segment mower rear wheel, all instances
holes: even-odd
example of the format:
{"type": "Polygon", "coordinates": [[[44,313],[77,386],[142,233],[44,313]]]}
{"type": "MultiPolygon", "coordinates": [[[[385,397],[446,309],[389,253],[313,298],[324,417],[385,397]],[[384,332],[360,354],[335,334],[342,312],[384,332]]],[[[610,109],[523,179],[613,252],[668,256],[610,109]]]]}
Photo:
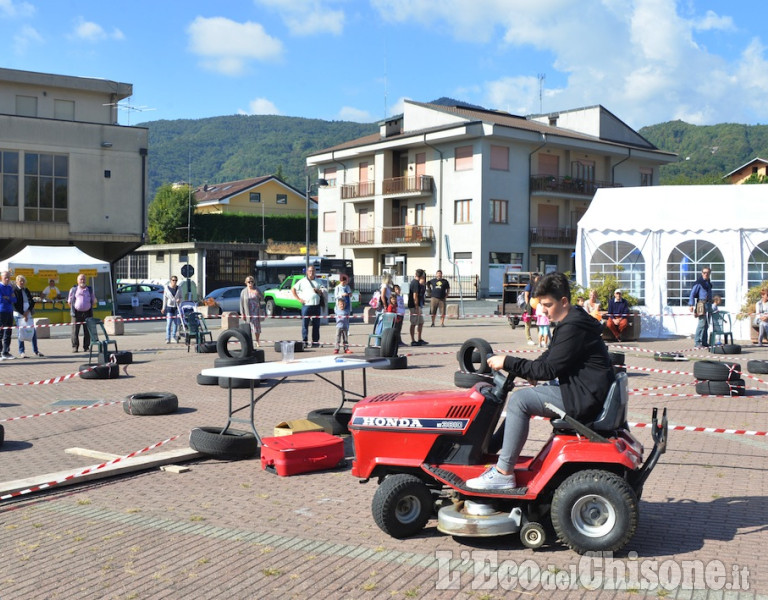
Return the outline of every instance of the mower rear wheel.
{"type": "Polygon", "coordinates": [[[411,536],[423,529],[432,514],[433,506],[433,500],[430,490],[424,482],[416,476],[407,474],[396,474],[386,477],[375,493],[372,505],[372,511],[374,520],[381,530],[393,537],[399,539],[411,536]]]}
{"type": "Polygon", "coordinates": [[[576,473],[567,478],[556,490],[552,499],[551,512],[552,524],[559,539],[568,547],[580,554],[592,551],[617,551],[624,547],[635,533],[638,521],[638,503],[636,495],[626,480],[610,472],[599,470],[584,470],[576,473]]]}

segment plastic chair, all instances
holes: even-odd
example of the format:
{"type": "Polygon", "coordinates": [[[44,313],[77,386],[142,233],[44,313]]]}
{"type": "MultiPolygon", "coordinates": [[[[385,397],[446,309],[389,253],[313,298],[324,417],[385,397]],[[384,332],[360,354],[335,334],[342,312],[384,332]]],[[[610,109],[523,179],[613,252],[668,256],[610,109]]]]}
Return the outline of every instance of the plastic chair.
{"type": "Polygon", "coordinates": [[[733,344],[733,337],[731,329],[731,324],[730,313],[722,311],[719,311],[711,313],[712,326],[712,330],[710,334],[709,341],[710,347],[716,345],[718,338],[721,338],[721,343],[725,344],[729,343],[733,344]]]}
{"type": "Polygon", "coordinates": [[[91,364],[92,356],[92,348],[96,345],[98,358],[106,364],[109,346],[114,345],[115,352],[119,351],[116,340],[110,339],[108,336],[102,320],[94,317],[90,317],[85,319],[85,325],[88,331],[90,337],[89,354],[89,364],[91,364]],[[103,339],[100,339],[100,332],[103,337],[103,339]]]}
{"type": "Polygon", "coordinates": [[[383,331],[394,327],[395,325],[397,314],[395,313],[382,313],[377,315],[374,325],[373,333],[368,336],[368,346],[381,346],[381,340],[383,331]]]}
{"type": "Polygon", "coordinates": [[[194,337],[196,352],[200,352],[200,346],[208,337],[208,341],[212,341],[212,332],[208,329],[202,314],[197,312],[192,312],[187,315],[187,330],[186,339],[187,351],[189,352],[191,341],[194,337]]]}

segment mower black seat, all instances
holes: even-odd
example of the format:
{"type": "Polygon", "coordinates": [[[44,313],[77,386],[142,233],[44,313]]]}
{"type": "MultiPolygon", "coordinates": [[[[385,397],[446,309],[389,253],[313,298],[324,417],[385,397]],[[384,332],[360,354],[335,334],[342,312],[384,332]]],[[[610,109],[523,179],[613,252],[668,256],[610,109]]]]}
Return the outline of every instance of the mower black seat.
{"type": "MultiPolygon", "coordinates": [[[[603,405],[602,411],[595,420],[587,425],[592,430],[599,433],[607,433],[615,431],[625,426],[626,422],[628,402],[627,373],[618,373],[615,377],[615,381],[611,386],[603,405]]],[[[557,433],[575,433],[574,429],[563,419],[554,419],[550,422],[557,433]]]]}

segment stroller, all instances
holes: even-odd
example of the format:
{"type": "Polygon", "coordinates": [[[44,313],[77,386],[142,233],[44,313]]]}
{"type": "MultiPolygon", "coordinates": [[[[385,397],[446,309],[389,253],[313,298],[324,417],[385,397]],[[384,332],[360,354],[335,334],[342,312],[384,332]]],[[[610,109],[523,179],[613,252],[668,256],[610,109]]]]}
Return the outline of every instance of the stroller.
{"type": "Polygon", "coordinates": [[[187,339],[189,332],[189,327],[188,318],[191,313],[196,311],[196,303],[193,301],[184,301],[179,304],[179,321],[178,334],[179,338],[187,339]]]}

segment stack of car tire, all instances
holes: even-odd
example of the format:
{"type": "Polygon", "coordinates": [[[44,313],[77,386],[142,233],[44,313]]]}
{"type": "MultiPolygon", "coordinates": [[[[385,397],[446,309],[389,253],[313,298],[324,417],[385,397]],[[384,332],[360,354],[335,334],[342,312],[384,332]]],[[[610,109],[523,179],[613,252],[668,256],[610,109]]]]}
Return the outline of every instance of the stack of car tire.
{"type": "MultiPolygon", "coordinates": [[[[128,351],[115,351],[113,352],[108,352],[106,356],[108,362],[101,364],[92,364],[88,363],[80,365],[79,370],[81,379],[111,379],[118,378],[120,365],[127,365],[132,364],[132,352],[128,351]]],[[[102,358],[101,354],[97,355],[102,358]]]]}
{"type": "Polygon", "coordinates": [[[730,355],[741,354],[742,349],[741,345],[737,344],[716,344],[709,347],[709,352],[713,354],[719,354],[730,355]]]}
{"type": "Polygon", "coordinates": [[[745,383],[741,376],[741,366],[736,363],[703,360],[694,363],[694,376],[697,380],[695,386],[697,394],[723,396],[745,396],[745,383]]]}
{"type": "MultiPolygon", "coordinates": [[[[218,356],[214,361],[215,368],[248,364],[263,363],[265,355],[262,349],[254,348],[249,324],[242,324],[239,329],[227,329],[221,333],[215,343],[218,356]],[[239,342],[239,347],[233,351],[229,346],[230,341],[239,342]]],[[[223,388],[230,388],[230,378],[215,377],[198,374],[196,382],[200,385],[218,385],[223,388]]],[[[232,378],[231,388],[250,388],[250,379],[232,378]]]]}
{"type": "Polygon", "coordinates": [[[492,379],[491,370],[487,363],[487,358],[493,354],[493,350],[488,342],[481,338],[472,338],[465,341],[457,353],[457,358],[460,369],[454,373],[454,386],[464,388],[471,388],[478,382],[492,383],[492,379]]]}
{"type": "Polygon", "coordinates": [[[393,328],[388,328],[381,331],[380,346],[366,346],[364,353],[366,358],[382,358],[387,359],[385,363],[374,365],[376,369],[388,370],[407,369],[407,356],[403,355],[398,355],[399,342],[397,330],[393,328]]]}

